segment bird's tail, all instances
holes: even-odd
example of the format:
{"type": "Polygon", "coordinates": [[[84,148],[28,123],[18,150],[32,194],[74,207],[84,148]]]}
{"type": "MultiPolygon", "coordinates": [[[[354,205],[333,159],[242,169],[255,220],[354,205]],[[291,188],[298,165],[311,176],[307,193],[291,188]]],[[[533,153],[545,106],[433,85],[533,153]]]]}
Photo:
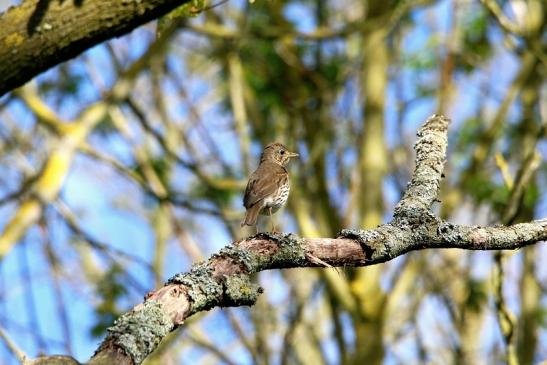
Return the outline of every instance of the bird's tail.
{"type": "Polygon", "coordinates": [[[241,224],[242,227],[246,225],[251,226],[257,225],[256,224],[257,218],[260,211],[261,205],[262,204],[255,204],[247,209],[245,217],[242,223],[241,224]]]}

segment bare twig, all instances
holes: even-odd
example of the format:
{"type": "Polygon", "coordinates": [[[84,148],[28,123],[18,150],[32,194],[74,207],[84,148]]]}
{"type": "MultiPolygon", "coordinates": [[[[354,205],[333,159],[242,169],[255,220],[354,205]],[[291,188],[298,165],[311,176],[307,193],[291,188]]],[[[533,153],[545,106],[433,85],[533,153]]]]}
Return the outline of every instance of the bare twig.
{"type": "Polygon", "coordinates": [[[503,265],[502,261],[503,257],[501,250],[494,255],[495,260],[493,281],[494,283],[494,299],[496,311],[496,314],[500,328],[506,348],[506,360],[508,365],[519,365],[514,340],[516,318],[507,306],[503,296],[503,280],[504,276],[503,265]]]}
{"type": "Polygon", "coordinates": [[[17,359],[21,364],[25,364],[27,359],[28,359],[27,355],[15,344],[7,334],[4,329],[0,327],[0,338],[4,343],[7,348],[17,359]]]}

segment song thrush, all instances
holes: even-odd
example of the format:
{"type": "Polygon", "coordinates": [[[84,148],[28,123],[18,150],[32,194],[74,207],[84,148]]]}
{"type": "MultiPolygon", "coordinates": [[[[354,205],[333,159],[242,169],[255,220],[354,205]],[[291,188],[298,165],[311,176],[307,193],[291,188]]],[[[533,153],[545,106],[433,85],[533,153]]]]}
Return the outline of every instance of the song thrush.
{"type": "MultiPolygon", "coordinates": [[[[251,226],[256,225],[258,214],[267,215],[271,216],[286,203],[290,190],[289,175],[285,165],[289,162],[290,158],[298,156],[298,153],[289,152],[285,146],[279,143],[271,143],[265,147],[261,156],[259,166],[250,176],[244,195],[243,204],[246,209],[246,214],[241,226],[247,225],[251,226]]],[[[272,219],[272,230],[275,230],[272,219]]]]}

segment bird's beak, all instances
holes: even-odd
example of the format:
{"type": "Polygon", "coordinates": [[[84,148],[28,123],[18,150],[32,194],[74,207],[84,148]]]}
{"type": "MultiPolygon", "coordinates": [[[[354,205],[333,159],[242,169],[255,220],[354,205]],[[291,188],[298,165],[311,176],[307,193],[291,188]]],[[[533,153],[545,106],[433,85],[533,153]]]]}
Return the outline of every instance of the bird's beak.
{"type": "Polygon", "coordinates": [[[294,157],[298,157],[299,155],[298,153],[290,152],[287,151],[288,157],[290,158],[294,157]]]}

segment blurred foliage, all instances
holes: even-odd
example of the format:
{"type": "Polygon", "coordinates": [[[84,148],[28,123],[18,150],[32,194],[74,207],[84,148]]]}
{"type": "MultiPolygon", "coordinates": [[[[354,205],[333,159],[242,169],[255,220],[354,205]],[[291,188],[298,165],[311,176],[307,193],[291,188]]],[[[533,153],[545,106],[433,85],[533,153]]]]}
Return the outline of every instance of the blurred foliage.
{"type": "Polygon", "coordinates": [[[468,294],[466,300],[466,306],[471,310],[478,313],[482,311],[483,306],[487,303],[488,297],[488,289],[485,280],[477,280],[472,278],[467,282],[468,288],[468,294]]]}
{"type": "Polygon", "coordinates": [[[54,80],[46,80],[43,82],[39,83],[39,90],[40,94],[47,96],[51,94],[54,95],[76,95],[84,82],[84,76],[76,73],[71,70],[68,66],[63,64],[58,66],[59,77],[54,80]]]}
{"type": "Polygon", "coordinates": [[[462,27],[463,33],[462,38],[462,52],[458,54],[459,58],[456,63],[462,71],[469,73],[474,71],[478,67],[479,67],[492,56],[492,45],[488,38],[488,20],[487,12],[483,9],[466,14],[466,19],[462,27]]]}
{"type": "Polygon", "coordinates": [[[95,307],[96,319],[96,323],[91,329],[91,334],[95,337],[99,337],[104,336],[107,328],[112,325],[113,321],[123,313],[123,310],[117,304],[121,297],[127,296],[126,279],[123,274],[123,269],[119,266],[115,264],[108,268],[108,271],[104,272],[96,284],[96,292],[98,303],[95,307]]]}

